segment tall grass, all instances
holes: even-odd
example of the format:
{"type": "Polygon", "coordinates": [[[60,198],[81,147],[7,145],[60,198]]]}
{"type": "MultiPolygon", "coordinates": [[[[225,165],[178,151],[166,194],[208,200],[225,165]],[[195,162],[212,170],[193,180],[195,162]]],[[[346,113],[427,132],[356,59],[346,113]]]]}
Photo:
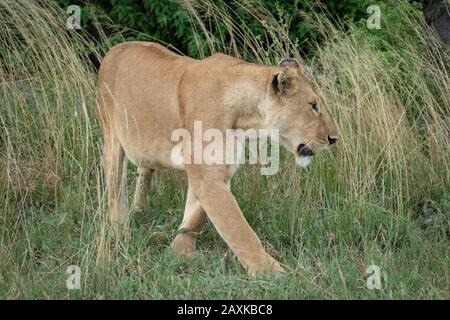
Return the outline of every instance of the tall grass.
{"type": "MultiPolygon", "coordinates": [[[[99,160],[99,130],[95,113],[96,77],[84,53],[89,49],[98,54],[88,42],[74,31],[69,31],[65,26],[67,15],[50,1],[16,1],[2,0],[0,4],[0,106],[1,137],[0,142],[0,232],[0,275],[7,282],[10,296],[19,295],[28,280],[19,276],[21,272],[41,274],[46,255],[44,242],[46,238],[54,236],[59,242],[47,249],[66,252],[65,245],[81,245],[80,250],[88,250],[90,243],[79,243],[87,224],[101,221],[103,192],[101,184],[102,176],[99,160]],[[67,221],[78,226],[76,233],[50,235],[37,228],[32,230],[31,225],[46,223],[54,226],[45,232],[58,232],[55,227],[67,221]],[[19,265],[18,255],[27,262],[23,265],[19,265]],[[18,248],[22,248],[23,252],[18,252],[18,248]]],[[[61,256],[55,252],[56,264],[93,258],[83,252],[78,256],[61,256]]]]}
{"type": "MultiPolygon", "coordinates": [[[[181,219],[185,191],[179,177],[168,172],[159,172],[154,182],[149,212],[134,217],[127,234],[117,236],[105,220],[105,197],[101,160],[102,141],[96,114],[96,74],[87,60],[86,51],[98,56],[103,54],[89,38],[65,28],[67,15],[50,1],[1,0],[0,7],[0,297],[55,298],[144,298],[197,297],[335,298],[426,297],[448,298],[448,281],[450,217],[450,57],[418,13],[402,0],[386,7],[381,30],[367,30],[364,26],[333,21],[318,5],[316,15],[304,16],[315,24],[323,39],[309,63],[321,72],[311,79],[317,84],[339,129],[340,140],[333,152],[319,154],[308,170],[298,170],[290,154],[284,153],[280,173],[271,177],[260,177],[258,168],[245,166],[234,179],[232,188],[247,218],[271,253],[288,266],[290,272],[285,278],[275,281],[249,280],[210,225],[201,236],[199,257],[192,263],[173,256],[167,248],[181,219]],[[379,265],[388,276],[382,291],[370,291],[365,288],[366,268],[373,263],[379,265]],[[81,290],[68,291],[65,285],[67,265],[79,265],[83,271],[81,290]]],[[[254,35],[224,1],[182,1],[197,32],[200,55],[220,51],[254,62],[273,64],[283,57],[301,58],[297,39],[290,39],[288,18],[270,12],[251,1],[237,4],[268,32],[264,39],[254,35]],[[218,23],[228,26],[219,37],[213,36],[212,29],[218,23]]],[[[99,46],[109,47],[105,39],[99,46]]]]}

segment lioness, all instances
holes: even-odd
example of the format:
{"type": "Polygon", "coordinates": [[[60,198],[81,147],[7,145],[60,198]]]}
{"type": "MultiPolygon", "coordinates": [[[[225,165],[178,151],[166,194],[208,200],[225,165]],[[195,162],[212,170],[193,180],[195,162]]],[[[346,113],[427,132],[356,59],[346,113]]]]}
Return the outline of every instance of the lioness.
{"type": "Polygon", "coordinates": [[[108,206],[111,220],[122,222],[127,221],[126,177],[127,159],[131,160],[138,168],[139,175],[134,200],[134,209],[144,206],[153,170],[157,168],[173,168],[186,170],[189,185],[183,219],[180,228],[185,231],[176,236],[170,247],[183,256],[194,256],[196,239],[207,217],[250,274],[267,271],[282,271],[280,264],[265,251],[258,237],[247,222],[229,188],[229,182],[237,168],[233,165],[175,164],[171,159],[171,151],[175,143],[171,139],[171,133],[178,128],[185,128],[192,133],[194,121],[202,121],[203,128],[217,128],[224,131],[230,128],[279,128],[281,143],[293,153],[299,165],[306,166],[316,151],[334,144],[337,140],[336,128],[326,110],[323,100],[305,76],[304,69],[295,59],[285,59],[277,66],[269,66],[250,63],[219,53],[203,60],[197,60],[176,54],[156,43],[144,42],[128,42],[112,47],[102,62],[99,74],[98,102],[104,136],[103,159],[109,199],[108,206]]]}

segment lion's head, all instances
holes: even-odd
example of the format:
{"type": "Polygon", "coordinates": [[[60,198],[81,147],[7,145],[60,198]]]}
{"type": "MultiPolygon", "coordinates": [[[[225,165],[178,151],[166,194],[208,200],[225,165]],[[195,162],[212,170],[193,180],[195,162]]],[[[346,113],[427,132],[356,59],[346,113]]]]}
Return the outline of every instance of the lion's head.
{"type": "Polygon", "coordinates": [[[315,90],[312,84],[305,75],[305,68],[300,63],[293,59],[283,59],[280,63],[272,79],[269,97],[266,101],[266,119],[268,127],[279,129],[280,141],[286,148],[294,154],[297,164],[303,167],[307,166],[316,152],[321,149],[327,148],[337,142],[337,132],[336,127],[326,109],[323,99],[315,90]]]}

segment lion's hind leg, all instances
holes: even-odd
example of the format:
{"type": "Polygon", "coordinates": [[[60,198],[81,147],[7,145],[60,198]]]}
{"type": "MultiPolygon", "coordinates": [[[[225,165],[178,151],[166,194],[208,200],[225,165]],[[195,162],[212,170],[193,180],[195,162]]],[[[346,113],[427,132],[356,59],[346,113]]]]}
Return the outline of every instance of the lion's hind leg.
{"type": "Polygon", "coordinates": [[[126,221],[128,217],[128,205],[126,189],[127,167],[127,159],[124,150],[115,134],[113,133],[109,135],[105,135],[105,142],[103,154],[103,158],[106,182],[108,191],[108,210],[111,221],[122,223],[126,221]]]}
{"type": "Polygon", "coordinates": [[[138,169],[138,177],[136,185],[136,189],[134,195],[132,210],[134,212],[139,212],[144,210],[148,205],[148,196],[152,178],[154,171],[153,169],[140,167],[138,169]]]}

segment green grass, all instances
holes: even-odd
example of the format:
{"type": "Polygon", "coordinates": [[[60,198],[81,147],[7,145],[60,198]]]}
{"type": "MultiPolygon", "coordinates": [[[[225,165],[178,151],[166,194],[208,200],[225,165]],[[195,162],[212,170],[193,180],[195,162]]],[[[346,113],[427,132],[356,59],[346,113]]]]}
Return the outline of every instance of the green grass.
{"type": "MultiPolygon", "coordinates": [[[[445,234],[446,217],[439,210],[432,213],[437,217],[424,228],[420,222],[393,216],[381,209],[372,206],[357,208],[335,199],[328,200],[340,210],[328,209],[331,205],[306,211],[293,204],[294,200],[276,201],[268,197],[258,197],[256,202],[238,196],[238,200],[252,225],[268,248],[270,253],[291,268],[286,276],[276,279],[268,278],[250,279],[216,233],[211,225],[207,226],[199,242],[199,256],[190,262],[176,256],[168,247],[180,222],[183,204],[184,190],[169,180],[151,196],[152,206],[148,211],[134,216],[127,234],[116,235],[112,230],[101,230],[102,218],[100,214],[89,212],[82,214],[73,199],[78,197],[76,193],[68,192],[61,201],[60,209],[43,208],[39,205],[29,207],[23,215],[6,234],[2,232],[1,295],[5,298],[91,298],[102,299],[227,298],[273,298],[277,299],[320,298],[396,298],[448,298],[448,239],[445,234]],[[366,285],[366,268],[372,264],[379,265],[388,277],[381,290],[367,290],[366,285]],[[71,263],[82,267],[82,290],[67,291],[65,270],[71,263]],[[292,209],[283,209],[288,205],[293,205],[292,209]],[[18,231],[12,228],[18,223],[18,231]]],[[[237,184],[244,183],[239,188],[251,187],[247,181],[238,176],[233,188],[237,192],[237,184]]],[[[441,209],[448,210],[450,205],[447,201],[441,209]]]]}
{"type": "MultiPolygon", "coordinates": [[[[306,299],[320,298],[339,299],[448,299],[450,290],[449,270],[450,260],[450,96],[449,57],[416,14],[400,9],[392,19],[402,24],[402,32],[386,27],[377,35],[353,24],[346,33],[322,17],[314,20],[325,41],[311,61],[323,72],[316,79],[338,125],[341,141],[332,152],[319,154],[309,169],[301,170],[295,166],[291,155],[283,152],[280,172],[274,176],[261,176],[256,166],[243,166],[232,182],[232,189],[246,217],[270,253],[287,267],[285,276],[250,278],[209,223],[199,237],[199,252],[195,260],[187,261],[175,255],[168,247],[181,221],[185,197],[184,174],[168,171],[158,171],[154,180],[148,209],[132,216],[129,227],[119,231],[110,226],[106,214],[106,198],[101,161],[102,137],[95,110],[96,75],[86,63],[83,47],[102,55],[86,37],[64,30],[65,15],[48,1],[42,5],[26,0],[0,2],[0,18],[8,27],[0,30],[0,298],[5,299],[91,299],[241,298],[306,299]],[[380,266],[382,275],[382,290],[368,290],[366,269],[371,265],[380,266]],[[70,264],[81,267],[81,289],[66,289],[66,269],[70,264]]],[[[278,42],[253,38],[245,27],[233,30],[237,50],[245,43],[259,49],[245,58],[269,63],[286,54],[296,57],[295,46],[279,47],[292,42],[273,17],[265,17],[271,36],[280,35],[278,42]]],[[[203,23],[202,8],[213,8],[202,0],[203,7],[189,9],[195,23],[203,23]]],[[[226,44],[213,39],[209,47],[227,52],[226,44]]],[[[136,177],[135,167],[129,165],[130,191],[136,177]]],[[[256,17],[270,14],[253,8],[256,17]]],[[[220,18],[220,9],[213,11],[220,18]]]]}

